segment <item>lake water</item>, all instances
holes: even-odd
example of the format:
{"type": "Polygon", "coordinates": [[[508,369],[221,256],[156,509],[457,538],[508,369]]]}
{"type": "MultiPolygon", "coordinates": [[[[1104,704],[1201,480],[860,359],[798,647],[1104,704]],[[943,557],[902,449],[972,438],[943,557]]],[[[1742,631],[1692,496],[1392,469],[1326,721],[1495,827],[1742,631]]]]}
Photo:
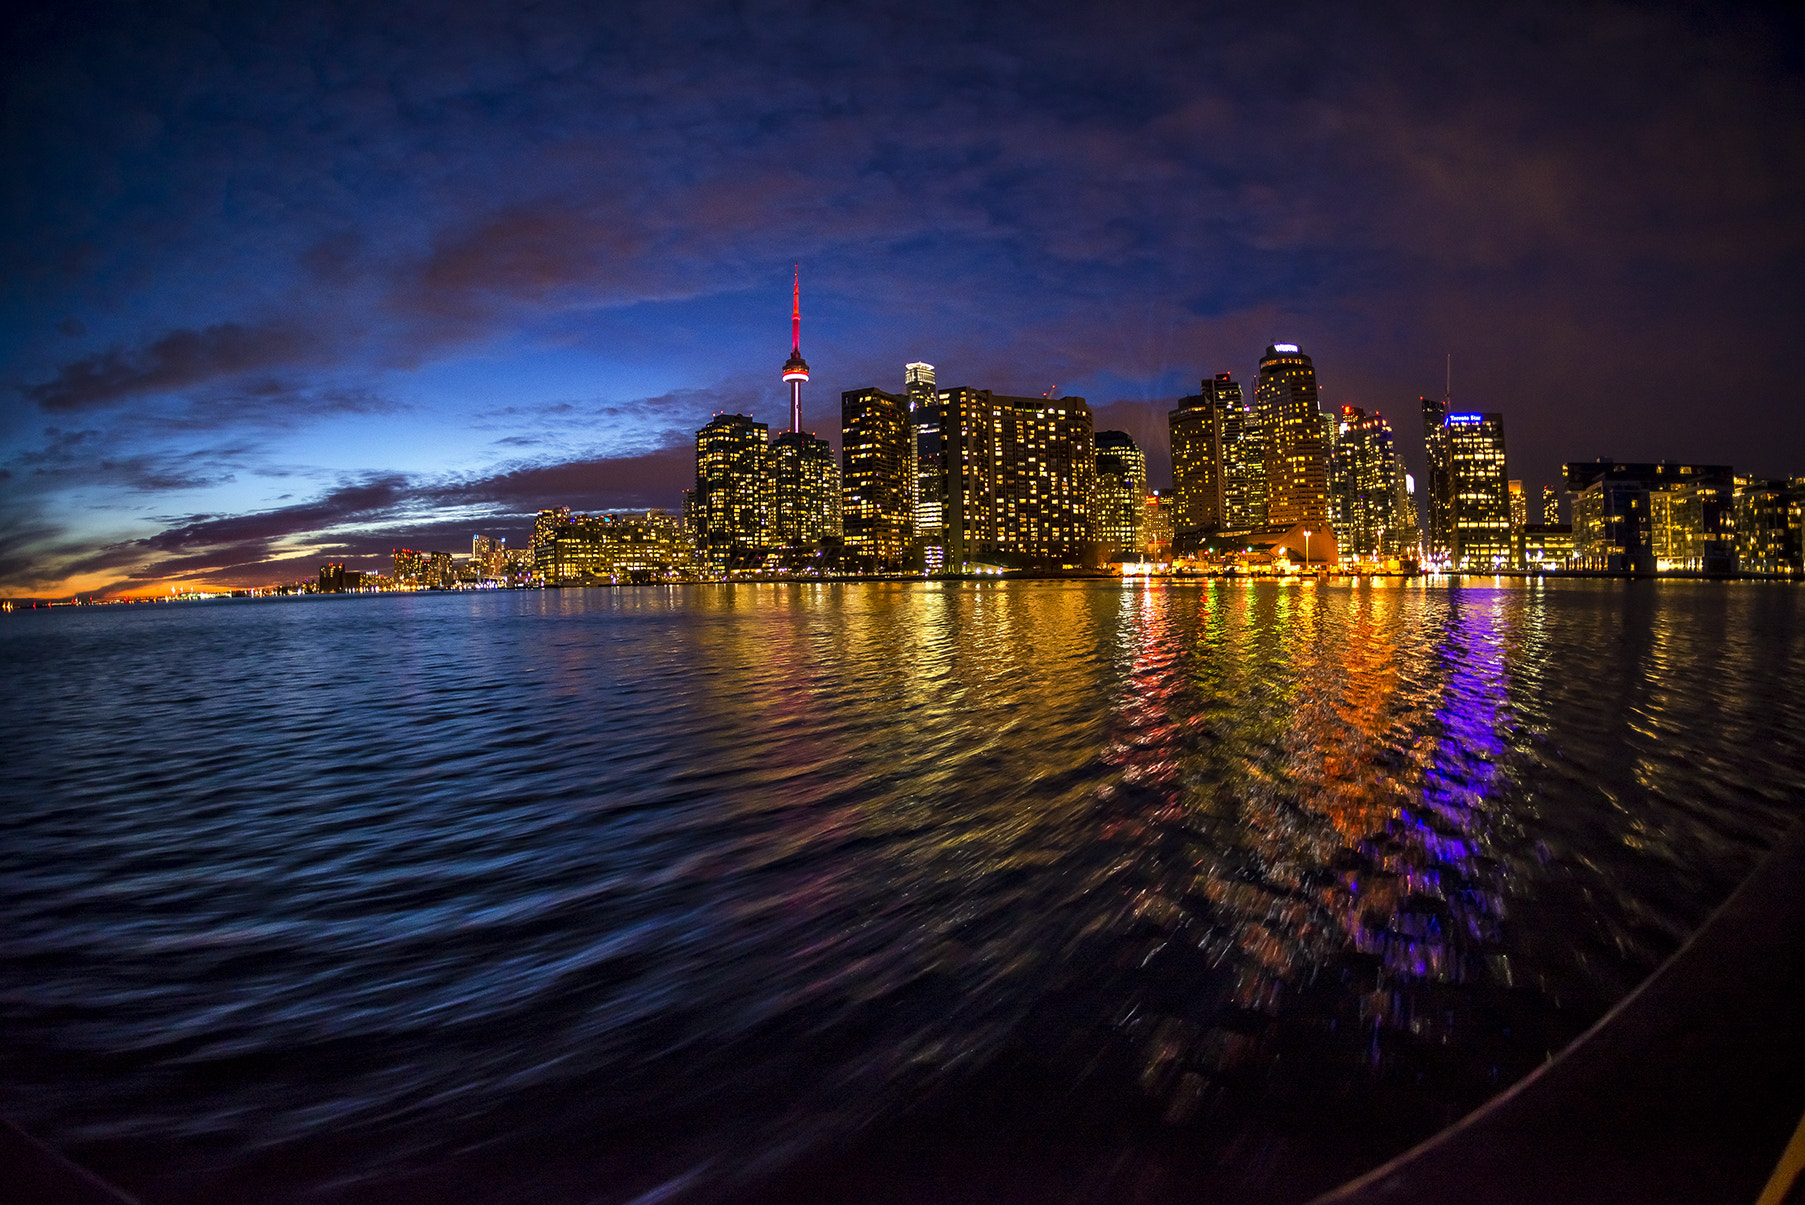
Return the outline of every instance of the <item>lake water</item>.
{"type": "Polygon", "coordinates": [[[0,811],[0,1110],[153,1202],[1297,1201],[1409,1145],[1535,1067],[1631,989],[1711,911],[1805,807],[1805,591],[1775,584],[1575,582],[1497,586],[1013,582],[706,586],[302,599],[16,613],[0,618],[8,731],[0,811]]]}

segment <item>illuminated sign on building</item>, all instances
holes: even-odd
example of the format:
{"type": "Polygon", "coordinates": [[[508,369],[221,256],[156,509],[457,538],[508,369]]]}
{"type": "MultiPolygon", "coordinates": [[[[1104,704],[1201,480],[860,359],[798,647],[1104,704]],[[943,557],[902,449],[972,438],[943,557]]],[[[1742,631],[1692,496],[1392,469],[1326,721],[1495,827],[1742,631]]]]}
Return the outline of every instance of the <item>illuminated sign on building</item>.
{"type": "Polygon", "coordinates": [[[1300,349],[1299,345],[1286,343],[1277,343],[1273,345],[1273,350],[1280,353],[1298,353],[1300,349]]]}

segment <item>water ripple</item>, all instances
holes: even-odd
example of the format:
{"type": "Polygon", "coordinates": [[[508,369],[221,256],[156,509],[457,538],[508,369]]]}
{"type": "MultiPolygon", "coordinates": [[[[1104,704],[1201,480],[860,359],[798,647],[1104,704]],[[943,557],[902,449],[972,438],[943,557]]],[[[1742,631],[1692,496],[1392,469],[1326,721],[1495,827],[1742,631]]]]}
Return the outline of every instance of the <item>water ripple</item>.
{"type": "Polygon", "coordinates": [[[1799,811],[1805,783],[1805,679],[1796,590],[1768,585],[1582,583],[1492,589],[1224,583],[756,586],[309,600],[13,615],[0,628],[14,722],[0,841],[0,1106],[156,1201],[878,1200],[904,1164],[948,1199],[1085,1200],[1293,1200],[1402,1147],[1528,1070],[1591,1022],[1679,943],[1799,811]]]}

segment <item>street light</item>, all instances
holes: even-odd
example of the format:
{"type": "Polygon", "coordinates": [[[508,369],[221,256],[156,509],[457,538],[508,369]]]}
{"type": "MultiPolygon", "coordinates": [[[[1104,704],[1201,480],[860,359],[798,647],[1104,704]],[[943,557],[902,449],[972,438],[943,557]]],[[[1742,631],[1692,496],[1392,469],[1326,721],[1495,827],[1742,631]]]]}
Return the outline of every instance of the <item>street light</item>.
{"type": "Polygon", "coordinates": [[[1310,537],[1313,533],[1307,529],[1302,532],[1304,539],[1304,557],[1306,570],[1308,569],[1310,560],[1308,553],[1308,546],[1310,537]]]}

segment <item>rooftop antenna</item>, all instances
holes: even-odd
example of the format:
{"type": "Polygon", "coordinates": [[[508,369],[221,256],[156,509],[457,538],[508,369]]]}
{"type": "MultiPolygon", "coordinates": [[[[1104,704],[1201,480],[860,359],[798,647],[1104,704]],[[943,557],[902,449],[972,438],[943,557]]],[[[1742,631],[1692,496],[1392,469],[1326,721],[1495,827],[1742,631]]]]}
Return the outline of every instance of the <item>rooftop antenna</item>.
{"type": "Polygon", "coordinates": [[[1446,376],[1444,398],[1444,402],[1451,403],[1451,352],[1447,354],[1446,376]]]}

